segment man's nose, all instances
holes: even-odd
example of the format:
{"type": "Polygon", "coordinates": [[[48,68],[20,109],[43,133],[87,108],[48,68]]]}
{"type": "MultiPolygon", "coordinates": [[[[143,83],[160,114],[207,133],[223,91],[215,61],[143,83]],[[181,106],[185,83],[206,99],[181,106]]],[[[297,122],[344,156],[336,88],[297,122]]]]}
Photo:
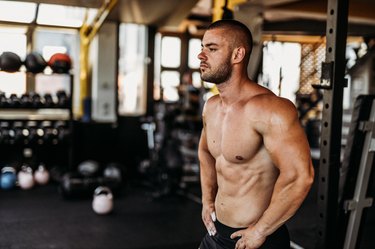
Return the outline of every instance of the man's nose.
{"type": "Polygon", "coordinates": [[[197,55],[199,56],[197,56],[200,61],[201,59],[201,61],[206,59],[206,57],[203,51],[202,51],[197,55]]]}

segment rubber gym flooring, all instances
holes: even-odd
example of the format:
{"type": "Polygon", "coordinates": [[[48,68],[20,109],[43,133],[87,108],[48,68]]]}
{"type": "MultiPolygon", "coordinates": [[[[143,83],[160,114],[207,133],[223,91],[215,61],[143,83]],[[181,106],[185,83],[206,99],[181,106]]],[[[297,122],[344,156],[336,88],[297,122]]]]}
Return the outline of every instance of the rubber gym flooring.
{"type": "Polygon", "coordinates": [[[55,184],[26,190],[0,191],[0,249],[6,249],[118,249],[183,249],[198,248],[199,242],[204,233],[204,228],[200,220],[200,214],[201,208],[199,204],[181,196],[171,196],[153,200],[145,189],[131,187],[114,198],[114,210],[110,215],[102,216],[95,214],[91,208],[91,199],[65,200],[58,194],[55,184]]]}
{"type": "MultiPolygon", "coordinates": [[[[17,189],[9,191],[0,190],[0,249],[156,249],[197,249],[200,241],[205,232],[200,216],[201,206],[198,202],[182,196],[169,196],[159,199],[151,199],[149,190],[139,186],[129,186],[119,195],[115,196],[113,213],[106,216],[101,216],[94,213],[91,208],[91,199],[65,200],[58,194],[56,185],[51,184],[43,187],[37,186],[30,190],[23,190],[17,189]]],[[[291,239],[295,244],[301,246],[297,248],[313,249],[316,241],[315,233],[317,216],[316,198],[317,194],[317,185],[315,184],[299,211],[288,223],[291,239]]],[[[360,249],[375,249],[375,240],[373,233],[375,229],[375,207],[369,209],[366,225],[360,249]]]]}

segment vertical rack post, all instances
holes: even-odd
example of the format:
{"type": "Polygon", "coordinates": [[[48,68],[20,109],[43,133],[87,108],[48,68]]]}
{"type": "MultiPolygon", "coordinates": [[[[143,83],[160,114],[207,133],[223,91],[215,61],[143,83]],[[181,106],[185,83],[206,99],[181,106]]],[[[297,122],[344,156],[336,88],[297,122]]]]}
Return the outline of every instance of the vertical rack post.
{"type": "Polygon", "coordinates": [[[326,40],[326,60],[323,64],[322,69],[322,77],[320,85],[315,87],[324,88],[323,105],[323,111],[321,135],[319,174],[318,207],[317,248],[328,249],[337,248],[338,236],[337,218],[338,208],[338,189],[341,147],[343,89],[346,85],[346,81],[344,77],[345,69],[345,55],[347,34],[348,12],[348,0],[328,0],[327,13],[326,40]]]}

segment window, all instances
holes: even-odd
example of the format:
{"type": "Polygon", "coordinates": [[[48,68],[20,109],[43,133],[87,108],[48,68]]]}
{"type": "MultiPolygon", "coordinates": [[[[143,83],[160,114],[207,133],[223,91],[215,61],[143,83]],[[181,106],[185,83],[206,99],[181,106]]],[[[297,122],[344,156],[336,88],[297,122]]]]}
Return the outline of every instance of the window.
{"type": "Polygon", "coordinates": [[[35,3],[24,2],[10,1],[0,1],[0,20],[5,21],[12,22],[27,23],[31,23],[35,18],[36,8],[37,4],[35,3]]]}
{"type": "Polygon", "coordinates": [[[172,37],[166,36],[162,38],[161,45],[161,65],[164,67],[176,68],[180,66],[181,54],[181,40],[177,37],[172,37]]]}
{"type": "Polygon", "coordinates": [[[51,25],[69,27],[80,27],[82,26],[87,10],[88,17],[88,21],[92,20],[95,16],[97,11],[96,9],[90,9],[79,7],[66,6],[49,4],[40,4],[38,13],[37,22],[39,24],[51,25]]]}
{"type": "MultiPolygon", "coordinates": [[[[18,55],[22,60],[26,57],[26,53],[27,41],[25,33],[26,30],[21,28],[10,29],[5,28],[0,30],[0,54],[7,51],[12,52],[18,55]]],[[[10,94],[15,94],[20,95],[25,92],[26,88],[26,75],[24,71],[20,71],[14,73],[0,72],[0,92],[3,92],[9,97],[10,94]]]]}
{"type": "Polygon", "coordinates": [[[145,25],[129,24],[120,24],[119,39],[119,70],[118,81],[119,115],[140,115],[145,113],[146,109],[146,45],[147,31],[145,25]]]}
{"type": "Polygon", "coordinates": [[[293,102],[295,102],[295,94],[299,88],[300,72],[301,50],[301,45],[297,43],[292,43],[270,42],[266,42],[263,51],[263,78],[260,83],[272,90],[275,94],[289,99],[293,102]],[[288,57],[288,60],[283,59],[288,57]]]}
{"type": "Polygon", "coordinates": [[[194,69],[199,69],[200,63],[199,59],[197,57],[201,50],[201,39],[193,38],[189,40],[189,51],[188,56],[189,56],[188,60],[188,64],[189,68],[194,69]]]}
{"type": "Polygon", "coordinates": [[[163,101],[171,102],[178,101],[179,97],[178,92],[178,87],[180,84],[181,48],[181,40],[179,37],[171,36],[162,36],[161,34],[157,34],[155,44],[156,49],[155,50],[155,59],[160,55],[161,60],[155,62],[155,75],[156,81],[154,84],[155,89],[154,96],[155,99],[160,99],[162,95],[163,101]],[[160,51],[157,49],[160,48],[160,51]]]}

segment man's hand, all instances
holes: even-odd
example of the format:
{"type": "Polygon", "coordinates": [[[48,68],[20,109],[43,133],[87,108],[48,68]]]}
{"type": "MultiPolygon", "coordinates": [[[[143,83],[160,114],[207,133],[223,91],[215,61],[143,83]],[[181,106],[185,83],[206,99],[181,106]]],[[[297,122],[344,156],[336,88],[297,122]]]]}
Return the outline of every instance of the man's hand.
{"type": "Polygon", "coordinates": [[[234,239],[237,237],[241,237],[237,242],[235,248],[236,249],[255,249],[260,248],[263,243],[265,242],[266,238],[267,237],[261,234],[253,228],[248,228],[246,229],[237,231],[231,235],[231,238],[234,239]]]}
{"type": "Polygon", "coordinates": [[[208,205],[210,206],[204,205],[202,211],[202,219],[205,226],[207,230],[209,235],[212,236],[216,234],[216,229],[213,222],[216,221],[216,217],[214,205],[208,205]]]}

